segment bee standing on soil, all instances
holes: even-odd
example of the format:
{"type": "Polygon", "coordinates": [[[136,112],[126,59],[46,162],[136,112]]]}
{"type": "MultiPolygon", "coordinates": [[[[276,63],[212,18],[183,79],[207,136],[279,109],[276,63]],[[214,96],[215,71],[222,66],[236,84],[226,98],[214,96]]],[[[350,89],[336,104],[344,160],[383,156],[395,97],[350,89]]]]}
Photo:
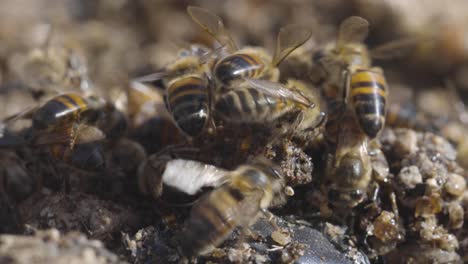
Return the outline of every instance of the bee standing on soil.
{"type": "Polygon", "coordinates": [[[228,175],[229,181],[205,196],[204,198],[194,205],[180,240],[180,250],[184,256],[204,255],[210,252],[224,241],[236,227],[240,227],[245,230],[251,225],[255,223],[262,211],[266,210],[271,204],[275,196],[283,187],[282,177],[271,166],[264,164],[256,164],[252,165],[243,165],[228,175]]]}
{"type": "Polygon", "coordinates": [[[136,79],[138,82],[157,79],[162,79],[165,89],[165,96],[166,106],[168,111],[181,131],[185,134],[191,137],[195,137],[207,129],[207,126],[211,117],[210,108],[211,102],[209,82],[209,70],[208,66],[210,59],[204,57],[195,52],[183,55],[160,72],[136,79]]]}
{"type": "Polygon", "coordinates": [[[340,26],[336,43],[328,46],[315,55],[314,59],[328,74],[328,79],[324,87],[324,94],[332,100],[342,100],[332,98],[343,96],[344,102],[350,100],[359,122],[361,128],[371,139],[376,137],[383,128],[385,120],[387,91],[387,87],[383,72],[380,68],[371,67],[371,59],[370,50],[361,42],[367,37],[369,24],[365,19],[356,16],[352,16],[343,21],[340,26]]]}
{"type": "Polygon", "coordinates": [[[97,98],[91,97],[86,98],[78,94],[72,93],[67,93],[52,98],[43,105],[36,109],[31,110],[32,126],[30,138],[30,144],[34,146],[43,146],[55,159],[62,160],[78,168],[94,170],[103,168],[104,160],[102,150],[99,142],[105,138],[104,133],[98,128],[92,124],[99,110],[102,105],[102,101],[97,98]]]}
{"type": "Polygon", "coordinates": [[[324,84],[323,93],[332,104],[344,104],[348,102],[352,105],[362,131],[372,139],[376,137],[384,127],[386,110],[387,106],[388,89],[382,68],[376,67],[372,67],[371,60],[372,57],[385,59],[402,55],[403,51],[407,51],[423,41],[421,38],[409,38],[393,41],[370,50],[362,41],[367,37],[369,29],[369,25],[368,21],[361,17],[353,16],[346,19],[340,24],[336,43],[333,43],[324,47],[313,55],[313,61],[317,64],[325,71],[327,76],[324,84]]]}
{"type": "Polygon", "coordinates": [[[189,6],[187,11],[193,20],[204,30],[212,36],[226,49],[229,54],[218,60],[214,66],[213,73],[217,88],[230,88],[241,82],[246,78],[255,79],[264,79],[272,81],[278,81],[279,77],[279,70],[277,67],[291,52],[305,43],[311,37],[311,32],[306,28],[296,25],[289,25],[281,28],[278,35],[275,53],[273,57],[264,49],[259,47],[247,47],[239,49],[229,33],[225,28],[222,19],[218,16],[210,11],[199,7],[189,6]]]}
{"type": "Polygon", "coordinates": [[[352,113],[346,113],[340,120],[340,126],[337,147],[333,159],[327,167],[328,175],[330,175],[331,184],[329,187],[329,194],[331,202],[337,206],[344,207],[353,208],[365,199],[367,190],[372,177],[372,171],[371,160],[368,152],[369,142],[367,136],[360,130],[356,120],[352,113]]]}

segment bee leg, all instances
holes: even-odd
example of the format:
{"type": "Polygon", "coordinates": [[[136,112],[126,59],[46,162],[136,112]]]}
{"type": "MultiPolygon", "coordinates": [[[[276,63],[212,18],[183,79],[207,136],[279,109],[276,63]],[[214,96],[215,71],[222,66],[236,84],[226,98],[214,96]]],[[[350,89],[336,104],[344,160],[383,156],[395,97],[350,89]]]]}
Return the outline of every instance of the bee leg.
{"type": "Polygon", "coordinates": [[[252,235],[253,234],[251,230],[247,227],[241,227],[239,237],[238,235],[238,239],[236,243],[236,248],[241,249],[246,240],[246,237],[248,237],[252,235]]]}
{"type": "MultiPolygon", "coordinates": [[[[63,183],[62,190],[63,190],[65,194],[70,194],[71,190],[70,177],[70,173],[65,173],[65,175],[63,175],[63,181],[62,185],[63,183]]],[[[57,168],[54,169],[57,170],[57,168]]]]}
{"type": "Polygon", "coordinates": [[[272,227],[276,230],[278,231],[281,230],[281,229],[278,224],[276,220],[276,216],[271,213],[271,212],[266,209],[262,209],[261,211],[263,215],[267,220],[272,227]]]}
{"type": "Polygon", "coordinates": [[[187,145],[185,144],[178,144],[176,145],[170,145],[164,148],[160,151],[154,154],[153,155],[157,157],[166,155],[174,159],[182,157],[186,158],[190,155],[193,155],[199,152],[198,148],[191,147],[187,147],[187,145]]]}
{"type": "Polygon", "coordinates": [[[396,198],[395,192],[391,192],[390,196],[390,200],[393,213],[394,213],[395,217],[396,220],[399,221],[399,214],[396,198]]]}
{"type": "Polygon", "coordinates": [[[343,98],[345,103],[347,104],[348,103],[348,99],[350,87],[351,74],[349,69],[347,69],[343,71],[343,80],[344,82],[342,86],[343,92],[342,98],[343,98]]]}

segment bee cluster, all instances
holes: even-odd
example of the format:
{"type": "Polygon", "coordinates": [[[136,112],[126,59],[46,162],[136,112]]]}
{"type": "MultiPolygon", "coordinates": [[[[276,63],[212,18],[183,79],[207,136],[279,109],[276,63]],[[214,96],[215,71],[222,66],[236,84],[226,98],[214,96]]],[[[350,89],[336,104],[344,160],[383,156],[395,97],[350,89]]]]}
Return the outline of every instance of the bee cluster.
{"type": "MultiPolygon", "coordinates": [[[[57,15],[48,23],[27,23],[39,19],[30,14],[15,29],[0,26],[0,108],[0,232],[27,234],[41,229],[56,228],[63,232],[77,230],[104,242],[126,260],[134,262],[299,263],[318,261],[337,263],[460,263],[467,262],[468,238],[466,230],[468,147],[465,137],[468,128],[463,71],[468,63],[468,52],[463,45],[467,34],[458,22],[439,21],[437,26],[448,31],[438,34],[406,18],[398,1],[388,5],[361,1],[331,4],[321,1],[274,2],[246,1],[220,3],[196,1],[197,7],[176,2],[140,1],[56,1],[57,15]],[[320,9],[335,15],[324,17],[320,9]],[[385,42],[372,49],[374,42],[385,42]]],[[[51,4],[37,1],[38,6],[51,4]]]]}

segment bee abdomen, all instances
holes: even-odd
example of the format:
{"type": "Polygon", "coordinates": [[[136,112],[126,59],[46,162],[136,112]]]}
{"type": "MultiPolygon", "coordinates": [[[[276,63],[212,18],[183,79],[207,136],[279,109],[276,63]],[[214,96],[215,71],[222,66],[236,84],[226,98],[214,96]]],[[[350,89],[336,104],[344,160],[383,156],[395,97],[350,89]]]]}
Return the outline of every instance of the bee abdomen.
{"type": "Polygon", "coordinates": [[[224,118],[230,121],[235,122],[258,123],[271,121],[292,109],[295,105],[291,102],[289,102],[285,99],[273,97],[260,92],[254,88],[242,88],[244,89],[232,90],[223,95],[216,103],[215,108],[224,118]]]}
{"type": "Polygon", "coordinates": [[[212,192],[207,198],[192,209],[192,212],[181,241],[180,248],[182,252],[185,256],[189,256],[203,254],[222,243],[238,224],[235,220],[235,216],[226,215],[226,210],[233,208],[244,198],[242,194],[230,187],[225,187],[212,192]]]}
{"type": "Polygon", "coordinates": [[[168,107],[180,129],[187,134],[191,136],[195,136],[202,132],[207,122],[208,116],[208,99],[207,88],[203,80],[197,77],[189,76],[176,81],[168,87],[167,100],[168,107]]]}
{"type": "Polygon", "coordinates": [[[355,73],[351,78],[351,99],[362,130],[371,138],[375,138],[382,129],[385,123],[386,101],[387,92],[386,91],[386,83],[382,74],[368,70],[362,70],[355,73]]]}
{"type": "Polygon", "coordinates": [[[223,59],[216,65],[215,70],[215,75],[220,82],[224,85],[229,86],[234,80],[238,80],[245,77],[252,78],[257,78],[261,73],[264,67],[263,62],[257,57],[244,53],[237,53],[229,56],[223,59]]]}
{"type": "Polygon", "coordinates": [[[60,95],[50,100],[35,112],[33,118],[33,127],[36,129],[44,129],[50,127],[59,122],[66,119],[75,118],[82,112],[88,108],[88,104],[84,98],[77,94],[73,93],[69,93],[60,95]]]}

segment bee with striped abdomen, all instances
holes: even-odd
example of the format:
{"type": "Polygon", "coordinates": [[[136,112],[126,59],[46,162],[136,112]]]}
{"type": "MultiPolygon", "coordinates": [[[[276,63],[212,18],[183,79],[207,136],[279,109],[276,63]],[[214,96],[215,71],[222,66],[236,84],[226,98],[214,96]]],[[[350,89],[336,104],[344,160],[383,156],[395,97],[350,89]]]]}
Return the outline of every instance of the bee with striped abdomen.
{"type": "Polygon", "coordinates": [[[219,16],[206,9],[198,7],[191,6],[186,9],[193,20],[204,30],[216,39],[229,54],[217,60],[213,68],[213,73],[217,88],[229,88],[244,80],[244,78],[263,79],[274,81],[278,81],[279,77],[279,70],[277,67],[290,53],[303,44],[310,38],[311,32],[306,28],[296,25],[289,25],[281,28],[278,35],[275,53],[273,57],[264,49],[259,47],[247,47],[239,49],[226,29],[222,20],[219,16]]]}
{"type": "Polygon", "coordinates": [[[103,101],[95,97],[86,98],[76,93],[66,93],[57,96],[49,100],[43,105],[38,108],[33,110],[32,114],[33,130],[42,130],[54,129],[57,125],[70,124],[78,121],[82,117],[81,115],[86,112],[96,110],[103,106],[103,101]]]}
{"type": "Polygon", "coordinates": [[[323,93],[331,104],[345,104],[350,101],[358,118],[361,129],[371,139],[375,138],[384,127],[386,110],[386,102],[388,94],[388,89],[382,68],[372,67],[371,57],[381,58],[385,59],[402,55],[404,50],[414,47],[423,40],[420,38],[408,38],[394,41],[375,48],[371,50],[362,42],[367,37],[369,29],[369,24],[367,20],[361,17],[353,16],[346,19],[340,24],[338,32],[337,41],[326,46],[313,55],[313,61],[323,69],[327,76],[323,88],[323,93]]]}
{"type": "Polygon", "coordinates": [[[237,227],[247,229],[256,222],[261,213],[271,206],[274,201],[275,196],[284,188],[283,180],[276,170],[269,165],[263,164],[242,165],[227,175],[228,181],[202,198],[193,206],[190,216],[180,237],[179,242],[179,249],[184,256],[193,256],[207,254],[222,243],[231,233],[237,227]]]}
{"type": "Polygon", "coordinates": [[[237,88],[231,90],[221,95],[216,101],[214,109],[226,120],[231,122],[246,123],[256,123],[271,122],[283,115],[294,110],[300,111],[309,107],[315,107],[314,103],[309,101],[303,94],[296,90],[293,90],[279,83],[265,80],[247,79],[237,88]]]}
{"type": "Polygon", "coordinates": [[[360,126],[367,135],[371,138],[375,138],[379,132],[383,129],[385,121],[386,109],[387,87],[385,79],[379,68],[374,67],[370,69],[358,69],[351,75],[350,86],[350,98],[360,126]]]}
{"type": "Polygon", "coordinates": [[[166,92],[166,101],[168,110],[181,130],[188,135],[193,136],[197,136],[206,128],[210,115],[208,84],[207,79],[198,75],[186,75],[169,82],[166,92]]]}
{"type": "Polygon", "coordinates": [[[25,114],[25,118],[30,114],[32,121],[32,125],[31,132],[28,138],[29,143],[34,146],[44,147],[53,158],[64,161],[72,166],[88,170],[94,170],[103,168],[104,160],[101,147],[98,143],[106,137],[101,130],[92,124],[99,117],[99,112],[104,104],[102,99],[95,97],[84,97],[75,93],[66,93],[57,96],[49,100],[41,106],[25,114]]]}
{"type": "Polygon", "coordinates": [[[161,72],[135,79],[136,82],[144,82],[156,79],[162,79],[165,90],[165,99],[168,112],[170,113],[180,130],[190,137],[195,137],[206,130],[211,117],[210,108],[211,98],[209,88],[209,71],[210,55],[203,56],[198,53],[189,53],[182,55],[174,62],[165,67],[161,72]]]}

